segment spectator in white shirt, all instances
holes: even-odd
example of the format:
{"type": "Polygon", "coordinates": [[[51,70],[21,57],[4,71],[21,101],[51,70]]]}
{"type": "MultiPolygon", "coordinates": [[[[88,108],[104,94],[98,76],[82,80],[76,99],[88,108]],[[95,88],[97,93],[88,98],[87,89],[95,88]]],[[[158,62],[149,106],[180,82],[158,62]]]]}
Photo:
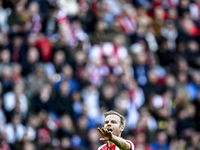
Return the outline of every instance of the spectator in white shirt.
{"type": "Polygon", "coordinates": [[[13,115],[12,120],[12,122],[7,124],[6,124],[4,129],[7,135],[7,139],[6,139],[9,144],[14,144],[17,140],[18,142],[21,141],[25,133],[26,129],[24,126],[24,125],[21,124],[21,119],[20,115],[15,115],[17,114],[13,115]]]}

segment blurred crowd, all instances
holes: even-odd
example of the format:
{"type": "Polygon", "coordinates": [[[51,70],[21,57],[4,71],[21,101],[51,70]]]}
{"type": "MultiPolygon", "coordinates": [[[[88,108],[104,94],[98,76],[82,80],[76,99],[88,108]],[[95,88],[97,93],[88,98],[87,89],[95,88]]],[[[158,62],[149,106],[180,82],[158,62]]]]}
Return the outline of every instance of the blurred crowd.
{"type": "Polygon", "coordinates": [[[0,0],[0,150],[96,150],[102,144],[99,140],[100,136],[96,127],[104,125],[104,113],[109,110],[115,110],[126,117],[126,125],[123,137],[132,141],[135,145],[135,150],[200,150],[200,44],[200,0],[0,0]]]}

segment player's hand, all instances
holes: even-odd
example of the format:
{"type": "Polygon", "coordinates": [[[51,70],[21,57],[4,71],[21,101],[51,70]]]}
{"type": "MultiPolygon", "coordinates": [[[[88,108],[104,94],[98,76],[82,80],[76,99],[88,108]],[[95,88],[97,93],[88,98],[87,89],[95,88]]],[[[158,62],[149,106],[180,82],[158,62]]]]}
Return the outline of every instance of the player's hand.
{"type": "Polygon", "coordinates": [[[107,131],[109,130],[102,128],[104,127],[100,128],[98,126],[98,129],[102,137],[101,139],[100,137],[100,141],[108,141],[112,139],[112,135],[111,131],[107,131]]]}

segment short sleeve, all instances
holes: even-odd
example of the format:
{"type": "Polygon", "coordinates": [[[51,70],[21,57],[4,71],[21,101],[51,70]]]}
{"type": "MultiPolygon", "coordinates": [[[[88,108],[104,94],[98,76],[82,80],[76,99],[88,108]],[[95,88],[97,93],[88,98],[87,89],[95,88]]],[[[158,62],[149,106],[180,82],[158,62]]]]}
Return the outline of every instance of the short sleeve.
{"type": "Polygon", "coordinates": [[[130,144],[130,150],[134,150],[134,145],[131,141],[127,140],[125,141],[130,144]]]}

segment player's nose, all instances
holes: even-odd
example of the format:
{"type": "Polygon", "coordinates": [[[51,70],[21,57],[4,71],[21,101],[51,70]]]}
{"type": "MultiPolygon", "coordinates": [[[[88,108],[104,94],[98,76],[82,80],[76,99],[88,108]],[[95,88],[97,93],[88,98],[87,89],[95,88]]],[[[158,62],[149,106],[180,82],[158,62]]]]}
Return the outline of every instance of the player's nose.
{"type": "Polygon", "coordinates": [[[111,126],[111,122],[107,122],[109,123],[106,125],[111,126]]]}

